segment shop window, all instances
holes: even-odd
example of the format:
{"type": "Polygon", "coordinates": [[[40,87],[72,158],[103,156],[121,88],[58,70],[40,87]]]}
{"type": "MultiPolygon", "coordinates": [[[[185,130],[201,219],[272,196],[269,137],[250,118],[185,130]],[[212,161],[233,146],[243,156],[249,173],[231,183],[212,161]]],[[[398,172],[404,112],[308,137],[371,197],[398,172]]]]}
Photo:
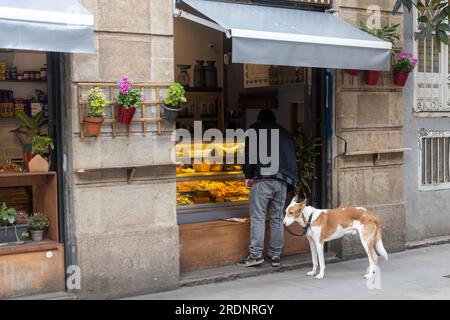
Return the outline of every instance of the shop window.
{"type": "Polygon", "coordinates": [[[419,172],[420,176],[419,181],[419,189],[423,190],[446,189],[450,189],[450,131],[427,131],[421,130],[419,138],[419,172]]]}

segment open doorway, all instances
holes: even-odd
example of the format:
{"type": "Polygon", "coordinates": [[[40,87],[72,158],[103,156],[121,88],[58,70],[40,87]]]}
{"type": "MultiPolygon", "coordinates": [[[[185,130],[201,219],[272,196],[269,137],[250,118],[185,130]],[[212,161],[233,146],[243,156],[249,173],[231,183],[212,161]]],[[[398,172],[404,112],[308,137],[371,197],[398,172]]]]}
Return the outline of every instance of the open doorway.
{"type": "Polygon", "coordinates": [[[0,49],[0,129],[2,133],[0,141],[0,204],[6,206],[14,215],[15,219],[1,225],[2,236],[0,240],[0,256],[11,268],[4,269],[1,274],[2,278],[15,278],[14,285],[1,288],[0,296],[5,297],[65,290],[64,217],[63,212],[64,204],[63,149],[68,145],[63,140],[65,106],[64,95],[62,91],[65,72],[63,54],[28,50],[0,49]],[[43,231],[42,237],[35,237],[35,231],[43,231]],[[30,276],[37,281],[30,282],[30,276]]]}
{"type": "MultiPolygon", "coordinates": [[[[232,63],[232,42],[221,32],[185,19],[174,19],[175,72],[176,79],[186,87],[187,102],[177,121],[177,128],[184,128],[191,132],[194,130],[194,121],[202,121],[203,131],[210,128],[227,129],[247,129],[254,123],[260,110],[270,108],[277,117],[277,122],[297,137],[301,135],[303,142],[321,144],[317,149],[318,154],[311,159],[315,166],[313,174],[316,178],[310,181],[312,204],[319,207],[326,206],[327,192],[327,162],[329,151],[327,143],[326,69],[232,63]]],[[[177,213],[180,232],[181,273],[233,264],[247,254],[249,241],[249,218],[248,193],[245,189],[241,165],[213,165],[203,164],[184,164],[177,167],[177,213]]],[[[302,254],[309,251],[307,240],[285,233],[284,256],[302,254]]],[[[292,226],[292,232],[301,233],[300,226],[292,226]]]]}

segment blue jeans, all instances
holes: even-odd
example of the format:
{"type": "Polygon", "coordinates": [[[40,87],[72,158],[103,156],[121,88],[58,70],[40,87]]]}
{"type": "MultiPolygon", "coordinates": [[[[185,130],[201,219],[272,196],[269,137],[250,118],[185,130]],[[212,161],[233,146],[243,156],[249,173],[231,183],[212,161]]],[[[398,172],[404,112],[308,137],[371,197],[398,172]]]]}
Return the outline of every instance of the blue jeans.
{"type": "Polygon", "coordinates": [[[265,223],[266,213],[268,214],[271,232],[270,237],[269,256],[280,256],[284,242],[284,227],[282,222],[284,217],[284,208],[287,190],[287,183],[276,179],[262,179],[261,181],[255,180],[251,188],[250,195],[250,241],[249,252],[252,257],[258,257],[262,256],[264,246],[265,230],[265,223]]]}

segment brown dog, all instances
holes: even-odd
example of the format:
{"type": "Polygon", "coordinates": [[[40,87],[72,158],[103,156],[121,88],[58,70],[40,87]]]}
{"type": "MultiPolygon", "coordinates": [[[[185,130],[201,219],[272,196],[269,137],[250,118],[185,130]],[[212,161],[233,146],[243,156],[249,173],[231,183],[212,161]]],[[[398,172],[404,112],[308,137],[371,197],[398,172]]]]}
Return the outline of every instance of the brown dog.
{"type": "Polygon", "coordinates": [[[387,262],[388,256],[382,241],[381,223],[378,217],[366,209],[361,207],[342,208],[332,209],[317,209],[307,205],[307,199],[297,204],[298,196],[295,196],[286,210],[286,214],[283,221],[284,225],[288,226],[295,222],[299,223],[304,228],[306,228],[306,235],[310,244],[313,264],[313,270],[307,273],[310,276],[315,276],[318,264],[320,268],[316,278],[321,280],[324,276],[325,267],[323,247],[324,249],[324,242],[340,238],[347,234],[354,234],[359,233],[360,239],[369,259],[369,268],[368,273],[363,277],[368,278],[372,278],[377,262],[377,251],[387,262]]]}

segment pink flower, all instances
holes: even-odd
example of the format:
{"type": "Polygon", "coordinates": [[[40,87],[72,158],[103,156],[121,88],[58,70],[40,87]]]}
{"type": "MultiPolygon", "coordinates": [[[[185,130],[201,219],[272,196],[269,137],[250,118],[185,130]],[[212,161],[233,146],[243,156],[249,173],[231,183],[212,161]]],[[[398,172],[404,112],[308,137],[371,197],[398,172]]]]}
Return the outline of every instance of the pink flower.
{"type": "Polygon", "coordinates": [[[117,84],[120,88],[120,92],[123,94],[128,94],[129,89],[133,86],[132,85],[131,81],[129,81],[129,78],[125,76],[121,80],[117,82],[117,84]]]}
{"type": "Polygon", "coordinates": [[[401,53],[397,54],[397,60],[404,59],[408,59],[413,58],[413,55],[410,53],[401,53]]]}
{"type": "Polygon", "coordinates": [[[418,60],[416,59],[412,59],[411,62],[411,64],[414,68],[417,64],[418,60]]]}

